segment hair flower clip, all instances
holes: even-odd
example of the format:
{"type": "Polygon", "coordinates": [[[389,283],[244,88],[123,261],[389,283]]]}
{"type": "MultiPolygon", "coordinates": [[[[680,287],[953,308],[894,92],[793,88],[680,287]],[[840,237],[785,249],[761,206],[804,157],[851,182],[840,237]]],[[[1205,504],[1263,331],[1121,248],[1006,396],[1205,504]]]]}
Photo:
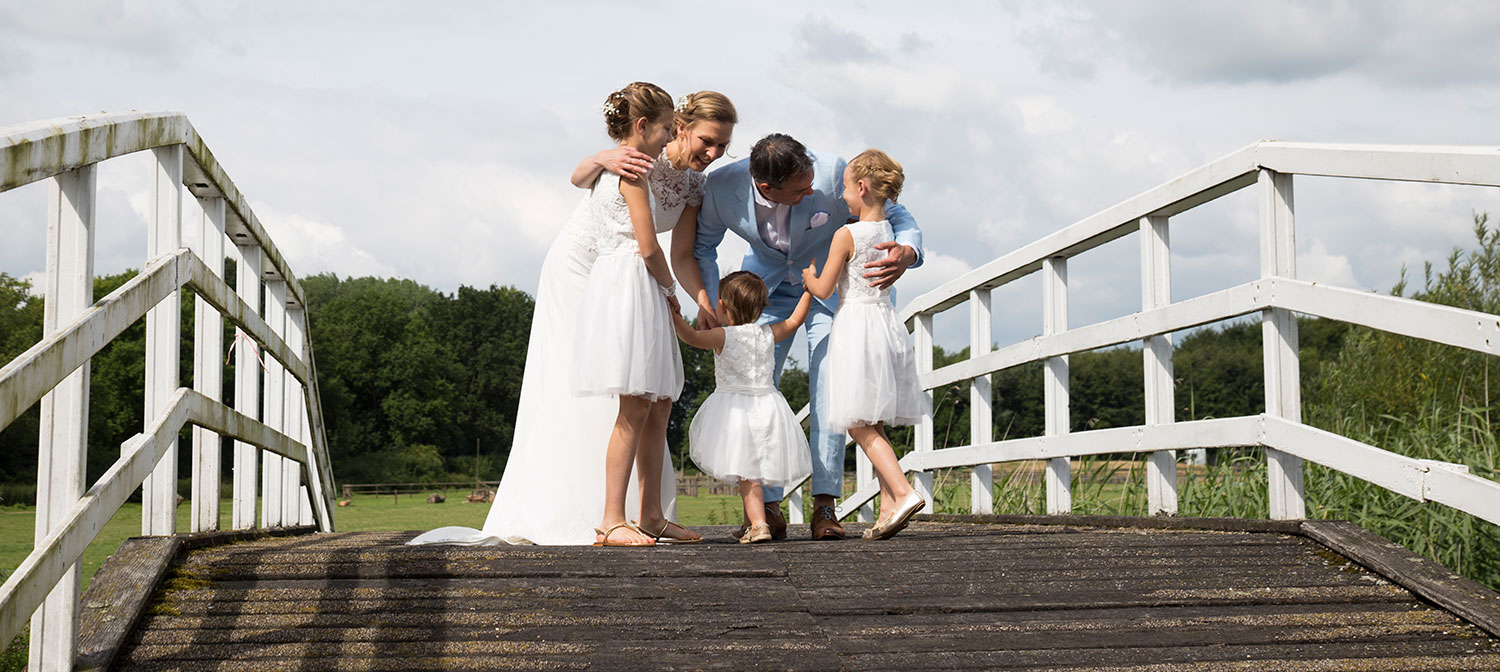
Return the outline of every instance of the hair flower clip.
{"type": "Polygon", "coordinates": [[[685,113],[689,104],[689,96],[685,94],[678,97],[675,102],[674,111],[678,113],[685,113]]]}
{"type": "Polygon", "coordinates": [[[612,116],[618,111],[615,105],[611,101],[606,101],[601,107],[602,113],[606,116],[612,116]]]}

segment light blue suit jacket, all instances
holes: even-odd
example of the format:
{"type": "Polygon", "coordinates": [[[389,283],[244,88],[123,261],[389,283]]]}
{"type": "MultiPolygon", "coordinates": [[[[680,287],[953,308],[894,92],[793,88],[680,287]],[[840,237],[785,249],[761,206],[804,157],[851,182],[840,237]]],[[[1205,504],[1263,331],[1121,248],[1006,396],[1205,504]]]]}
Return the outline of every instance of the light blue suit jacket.
{"type": "MultiPolygon", "coordinates": [[[[842,194],[846,161],[841,157],[810,151],[814,168],[813,193],[791,208],[788,223],[790,242],[788,254],[768,245],[761,238],[755,214],[754,184],[749,172],[749,159],[743,159],[708,173],[704,188],[704,198],[699,214],[694,254],[710,299],[716,304],[719,278],[717,249],[727,231],[731,230],[749,243],[750,248],[740,267],[763,278],[769,294],[786,281],[789,268],[797,274],[816,258],[820,274],[827,259],[832,236],[849,219],[849,211],[842,194]],[[817,213],[827,213],[827,222],[815,227],[810,223],[817,213]]],[[[917,254],[916,266],[923,262],[922,234],[912,216],[899,204],[887,203],[886,214],[897,242],[911,247],[917,254]]],[[[823,302],[831,309],[837,309],[836,294],[823,302]]]]}

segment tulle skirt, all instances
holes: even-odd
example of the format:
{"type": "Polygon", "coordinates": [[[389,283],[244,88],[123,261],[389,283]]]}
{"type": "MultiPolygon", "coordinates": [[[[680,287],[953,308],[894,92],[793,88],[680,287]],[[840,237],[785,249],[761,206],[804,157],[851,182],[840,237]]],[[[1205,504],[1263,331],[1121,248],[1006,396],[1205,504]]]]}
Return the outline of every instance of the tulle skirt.
{"type": "Polygon", "coordinates": [[[691,460],[705,473],[724,482],[736,483],[741,480],[759,481],[766,486],[783,487],[801,480],[811,474],[811,456],[805,432],[781,394],[774,390],[757,393],[736,392],[718,389],[701,404],[690,425],[689,432],[691,460]]]}
{"type": "Polygon", "coordinates": [[[823,389],[827,399],[827,426],[836,431],[882,422],[888,425],[913,425],[920,419],[927,400],[918,383],[914,350],[909,336],[901,326],[889,301],[850,301],[841,303],[830,327],[824,364],[828,379],[823,389]]]}
{"type": "Polygon", "coordinates": [[[601,255],[595,262],[583,298],[574,342],[573,391],[580,395],[644,396],[653,400],[675,400],[681,393],[684,383],[683,366],[669,306],[655,281],[646,270],[643,259],[633,251],[601,255]]]}

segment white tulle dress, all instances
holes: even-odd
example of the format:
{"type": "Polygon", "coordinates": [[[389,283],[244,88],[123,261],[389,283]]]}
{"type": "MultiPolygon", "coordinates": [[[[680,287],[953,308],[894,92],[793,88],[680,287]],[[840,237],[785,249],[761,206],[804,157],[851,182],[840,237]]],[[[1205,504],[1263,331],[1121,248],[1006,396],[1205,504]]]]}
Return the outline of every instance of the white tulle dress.
{"type": "MultiPolygon", "coordinates": [[[[585,195],[546,254],[540,274],[512,446],[506,467],[482,530],[456,526],[442,527],[417,536],[410,544],[492,545],[496,544],[589,545],[597,539],[593,531],[603,517],[604,451],[618,411],[618,402],[611,397],[575,396],[571,390],[575,337],[585,289],[598,252],[599,224],[585,195]]],[[[701,204],[703,174],[674,168],[661,157],[649,176],[657,222],[677,221],[687,205],[701,204]]],[[[665,460],[661,477],[662,506],[668,520],[675,520],[675,475],[670,460],[665,460]]],[[[631,477],[625,511],[633,518],[639,509],[637,481],[631,477]]]]}
{"type": "Polygon", "coordinates": [[[874,248],[877,243],[894,240],[888,221],[859,221],[846,225],[853,237],[853,253],[838,283],[839,304],[829,331],[824,369],[828,372],[828,384],[823,387],[828,397],[828,426],[837,431],[880,422],[890,425],[911,425],[919,420],[928,401],[918,383],[913,346],[909,336],[898,319],[891,301],[889,288],[877,291],[863,276],[866,264],[886,256],[887,252],[874,248]]]}
{"type": "Polygon", "coordinates": [[[689,427],[690,457],[705,474],[730,483],[746,480],[758,481],[767,486],[787,486],[811,474],[811,457],[805,433],[786,401],[773,382],[773,362],[774,340],[769,326],[749,324],[724,327],[724,343],[721,352],[715,356],[716,389],[700,406],[689,427]]]}
{"type": "MultiPolygon", "coordinates": [[[[606,172],[596,182],[589,202],[600,225],[597,257],[584,294],[574,347],[573,390],[578,395],[641,396],[653,400],[676,400],[684,386],[684,371],[669,305],[660,285],[647,270],[639,249],[627,203],[619,190],[620,176],[606,172]]],[[[669,230],[677,223],[655,221],[656,234],[669,230]]]]}

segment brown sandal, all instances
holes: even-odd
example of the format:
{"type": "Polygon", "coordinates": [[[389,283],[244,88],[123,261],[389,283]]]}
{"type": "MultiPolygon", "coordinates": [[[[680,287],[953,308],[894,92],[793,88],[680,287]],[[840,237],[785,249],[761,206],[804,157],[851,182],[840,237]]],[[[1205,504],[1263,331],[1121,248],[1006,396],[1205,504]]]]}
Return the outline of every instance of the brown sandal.
{"type": "Polygon", "coordinates": [[[594,542],[593,546],[600,547],[647,547],[656,545],[655,540],[650,540],[643,542],[626,541],[612,542],[609,539],[609,535],[620,528],[627,528],[645,534],[644,532],[627,522],[624,522],[615,524],[604,530],[596,529],[594,530],[597,534],[602,535],[602,540],[594,542]]]}
{"type": "Polygon", "coordinates": [[[694,544],[703,542],[702,535],[689,538],[682,538],[665,536],[668,530],[675,527],[683,532],[691,534],[697,534],[683,526],[672,521],[664,521],[662,529],[653,534],[642,529],[642,533],[652,536],[657,543],[664,544],[694,544]]]}

